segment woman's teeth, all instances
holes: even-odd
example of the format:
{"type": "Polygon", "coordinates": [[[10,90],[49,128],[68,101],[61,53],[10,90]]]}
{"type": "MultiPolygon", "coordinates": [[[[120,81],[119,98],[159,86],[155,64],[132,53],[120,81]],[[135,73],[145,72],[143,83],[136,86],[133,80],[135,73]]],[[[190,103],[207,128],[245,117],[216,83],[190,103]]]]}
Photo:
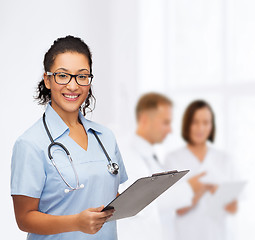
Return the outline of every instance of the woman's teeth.
{"type": "Polygon", "coordinates": [[[78,95],[68,95],[64,94],[65,97],[67,98],[74,99],[78,97],[78,95]]]}

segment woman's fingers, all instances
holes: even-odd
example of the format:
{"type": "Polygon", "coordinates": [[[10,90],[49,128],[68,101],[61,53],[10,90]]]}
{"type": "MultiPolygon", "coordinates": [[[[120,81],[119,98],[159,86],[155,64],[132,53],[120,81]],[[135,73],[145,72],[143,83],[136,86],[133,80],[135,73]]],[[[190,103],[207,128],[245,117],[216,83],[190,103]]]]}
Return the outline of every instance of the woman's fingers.
{"type": "Polygon", "coordinates": [[[100,206],[102,207],[94,208],[90,208],[86,210],[85,210],[78,215],[78,223],[80,231],[87,233],[93,234],[100,230],[105,222],[113,215],[114,209],[107,210],[102,212],[102,211],[104,208],[104,206],[100,206]]]}
{"type": "Polygon", "coordinates": [[[104,212],[102,212],[102,215],[101,213],[99,218],[105,219],[106,217],[106,219],[112,216],[114,212],[114,210],[108,210],[104,212]]]}

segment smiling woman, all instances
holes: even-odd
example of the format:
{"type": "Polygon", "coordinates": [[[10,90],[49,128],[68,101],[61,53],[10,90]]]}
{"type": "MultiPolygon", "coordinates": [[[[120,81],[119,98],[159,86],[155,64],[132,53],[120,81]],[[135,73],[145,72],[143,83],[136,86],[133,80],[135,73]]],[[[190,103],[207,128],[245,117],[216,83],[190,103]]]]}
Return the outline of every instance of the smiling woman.
{"type": "Polygon", "coordinates": [[[37,99],[40,104],[47,105],[43,118],[39,120],[22,135],[17,140],[14,146],[12,160],[11,191],[17,223],[20,229],[28,233],[28,239],[117,239],[116,222],[112,221],[105,224],[106,220],[113,215],[114,210],[102,211],[105,205],[109,203],[118,193],[119,184],[127,180],[126,171],[114,136],[110,130],[94,122],[89,121],[84,117],[86,109],[90,107],[90,102],[93,97],[91,89],[92,77],[92,63],[90,50],[86,44],[79,38],[69,36],[57,39],[45,55],[44,62],[44,77],[38,85],[37,99]]]}
{"type": "Polygon", "coordinates": [[[76,114],[82,104],[86,99],[88,95],[90,88],[90,82],[84,85],[78,84],[77,78],[79,79],[86,74],[90,74],[90,68],[89,61],[87,57],[80,53],[70,52],[66,52],[57,55],[55,59],[54,63],[51,67],[50,72],[53,72],[52,76],[48,76],[46,72],[44,75],[44,81],[46,88],[51,91],[51,105],[58,113],[62,117],[67,113],[73,112],[76,114]],[[78,74],[76,75],[70,75],[72,74],[78,74]]]}
{"type": "MultiPolygon", "coordinates": [[[[54,43],[45,55],[44,60],[44,67],[45,71],[44,75],[44,79],[39,83],[37,92],[38,92],[36,99],[40,101],[38,102],[43,105],[47,103],[51,100],[51,90],[46,86],[45,81],[46,75],[51,76],[53,75],[55,82],[61,85],[66,85],[72,80],[72,76],[75,78],[77,84],[82,86],[91,84],[93,76],[92,73],[92,58],[91,53],[89,47],[85,43],[81,44],[78,39],[69,36],[65,38],[57,40],[54,43]],[[78,79],[68,72],[70,70],[63,67],[71,63],[73,65],[69,67],[75,67],[78,72],[80,74],[82,74],[78,79]],[[66,57],[60,56],[65,53],[65,54],[77,54],[82,56],[72,59],[76,62],[72,62],[69,60],[67,55],[65,55],[66,57]],[[63,66],[59,66],[59,69],[55,68],[54,70],[59,70],[55,72],[52,70],[54,66],[57,56],[61,64],[65,64],[63,66]],[[80,80],[84,74],[87,75],[89,81],[88,84],[81,84],[80,80]],[[67,75],[71,76],[70,80],[67,77],[67,75]],[[65,82],[63,78],[64,75],[65,73],[65,82]],[[83,61],[79,62],[80,58],[83,61]],[[74,65],[78,63],[78,65],[74,66],[74,65]],[[79,70],[79,66],[81,67],[79,70]]],[[[85,109],[90,106],[91,100],[95,99],[89,86],[89,89],[88,95],[82,107],[83,113],[85,116],[85,109]]]]}

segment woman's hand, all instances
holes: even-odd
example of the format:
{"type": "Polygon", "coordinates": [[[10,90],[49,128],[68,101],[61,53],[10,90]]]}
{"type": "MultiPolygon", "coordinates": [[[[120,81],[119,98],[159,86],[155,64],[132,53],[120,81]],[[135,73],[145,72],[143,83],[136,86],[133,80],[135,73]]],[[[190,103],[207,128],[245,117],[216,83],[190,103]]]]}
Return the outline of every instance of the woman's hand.
{"type": "Polygon", "coordinates": [[[176,211],[177,215],[182,216],[189,212],[193,207],[183,207],[185,208],[181,208],[176,211]]]}
{"type": "Polygon", "coordinates": [[[225,208],[226,211],[231,214],[235,214],[237,212],[238,204],[237,205],[237,200],[234,200],[234,201],[226,205],[225,208]]]}
{"type": "Polygon", "coordinates": [[[189,183],[193,190],[194,194],[193,200],[192,201],[192,205],[190,209],[196,206],[199,201],[204,194],[208,191],[211,191],[212,187],[212,185],[202,183],[200,180],[200,178],[206,175],[206,172],[203,172],[199,174],[194,176],[188,180],[189,183]]]}
{"type": "Polygon", "coordinates": [[[83,211],[79,214],[77,216],[77,222],[79,231],[90,234],[94,234],[100,230],[107,219],[108,219],[112,216],[114,211],[113,209],[102,212],[101,211],[103,210],[104,206],[100,206],[102,207],[94,208],[90,208],[83,211]]]}
{"type": "Polygon", "coordinates": [[[199,174],[192,177],[188,180],[188,182],[190,185],[194,193],[194,195],[199,194],[200,194],[203,188],[204,188],[204,184],[200,182],[200,178],[206,175],[206,172],[203,172],[199,174]]]}

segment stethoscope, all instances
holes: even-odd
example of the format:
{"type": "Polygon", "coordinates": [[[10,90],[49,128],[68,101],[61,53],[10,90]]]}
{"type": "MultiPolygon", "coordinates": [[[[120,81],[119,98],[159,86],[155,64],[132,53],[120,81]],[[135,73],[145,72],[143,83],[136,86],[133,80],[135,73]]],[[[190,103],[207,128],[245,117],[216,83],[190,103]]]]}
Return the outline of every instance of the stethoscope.
{"type": "MultiPolygon", "coordinates": [[[[70,154],[68,150],[62,143],[56,142],[53,139],[47,126],[45,118],[45,112],[43,115],[43,121],[44,127],[51,142],[49,146],[48,147],[48,155],[53,165],[57,171],[61,178],[67,186],[69,188],[64,190],[65,193],[68,193],[72,191],[84,188],[84,184],[80,184],[79,182],[79,178],[76,170],[74,166],[73,161],[70,154]],[[56,147],[56,145],[62,148],[65,152],[66,153],[74,173],[76,181],[76,187],[72,187],[65,179],[59,170],[53,158],[51,152],[51,148],[55,145],[56,147]]],[[[103,145],[96,133],[92,128],[91,130],[97,140],[105,155],[109,163],[107,166],[108,171],[112,174],[115,175],[119,174],[118,173],[119,167],[117,163],[113,163],[110,158],[103,145]]]]}

